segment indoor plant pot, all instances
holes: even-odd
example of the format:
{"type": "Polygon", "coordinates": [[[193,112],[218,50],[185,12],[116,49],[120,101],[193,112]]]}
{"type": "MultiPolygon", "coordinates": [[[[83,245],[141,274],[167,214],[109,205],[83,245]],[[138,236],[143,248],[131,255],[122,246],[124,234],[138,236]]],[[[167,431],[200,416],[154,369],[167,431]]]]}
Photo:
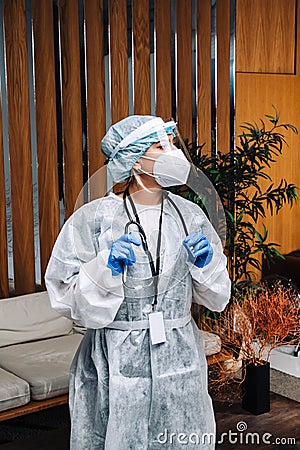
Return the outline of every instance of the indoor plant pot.
{"type": "Polygon", "coordinates": [[[225,365],[221,361],[213,381],[213,389],[215,393],[222,392],[229,386],[228,393],[232,393],[232,383],[238,383],[244,392],[242,403],[243,408],[254,414],[261,414],[270,410],[270,368],[269,361],[272,350],[286,344],[287,338],[290,345],[299,343],[300,323],[300,310],[299,291],[288,285],[283,285],[280,280],[276,280],[273,284],[262,282],[258,286],[246,289],[243,295],[236,298],[220,316],[217,323],[212,322],[211,327],[221,338],[223,353],[229,355],[225,365]],[[240,348],[239,357],[235,358],[238,348],[240,348]]]}
{"type": "Polygon", "coordinates": [[[243,368],[245,372],[243,383],[243,390],[242,407],[246,410],[256,415],[262,414],[270,411],[270,363],[265,361],[263,364],[245,363],[243,368]]]}

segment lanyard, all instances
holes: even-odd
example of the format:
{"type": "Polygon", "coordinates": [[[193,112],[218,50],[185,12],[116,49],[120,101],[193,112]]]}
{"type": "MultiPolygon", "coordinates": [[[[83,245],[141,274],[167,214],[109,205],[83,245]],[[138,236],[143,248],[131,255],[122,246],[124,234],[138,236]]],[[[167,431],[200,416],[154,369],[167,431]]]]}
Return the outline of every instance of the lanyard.
{"type": "Polygon", "coordinates": [[[128,217],[129,221],[125,227],[125,233],[127,233],[130,225],[135,224],[138,228],[141,236],[142,244],[144,250],[148,258],[154,285],[154,298],[152,304],[152,308],[154,312],[156,310],[158,293],[158,284],[160,269],[160,260],[161,262],[160,253],[161,248],[162,226],[163,209],[164,199],[164,195],[162,192],[162,197],[160,214],[159,221],[159,230],[156,249],[156,265],[154,264],[153,257],[149,249],[145,232],[142,226],[134,203],[129,193],[127,188],[124,193],[124,207],[128,217]],[[126,200],[128,198],[136,220],[133,220],[129,211],[126,200]]]}

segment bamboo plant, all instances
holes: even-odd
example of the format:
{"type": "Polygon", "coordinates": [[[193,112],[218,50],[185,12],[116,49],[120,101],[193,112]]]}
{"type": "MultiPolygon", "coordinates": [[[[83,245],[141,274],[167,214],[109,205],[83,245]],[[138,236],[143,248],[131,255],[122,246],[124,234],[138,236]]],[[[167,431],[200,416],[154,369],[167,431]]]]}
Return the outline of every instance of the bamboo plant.
{"type": "MultiPolygon", "coordinates": [[[[279,243],[269,242],[267,226],[263,222],[260,230],[257,222],[259,218],[265,219],[268,211],[272,215],[276,214],[288,204],[291,208],[298,199],[298,187],[283,178],[276,186],[267,170],[274,164],[278,164],[278,159],[287,146],[284,131],[290,130],[294,133],[298,133],[296,127],[288,123],[281,123],[276,108],[274,115],[266,115],[267,121],[260,119],[259,123],[245,122],[242,127],[242,133],[237,136],[235,147],[228,153],[223,153],[219,151],[214,155],[202,153],[204,145],[198,146],[191,144],[187,145],[192,162],[196,167],[200,168],[213,184],[223,204],[225,212],[227,229],[225,251],[228,257],[228,266],[230,277],[232,281],[232,293],[235,295],[254,282],[255,270],[261,271],[263,258],[268,266],[276,260],[285,258],[278,249],[279,243]],[[261,180],[267,181],[267,187],[262,187],[261,180]]],[[[194,202],[198,203],[205,208],[205,202],[191,190],[180,193],[194,202]]]]}

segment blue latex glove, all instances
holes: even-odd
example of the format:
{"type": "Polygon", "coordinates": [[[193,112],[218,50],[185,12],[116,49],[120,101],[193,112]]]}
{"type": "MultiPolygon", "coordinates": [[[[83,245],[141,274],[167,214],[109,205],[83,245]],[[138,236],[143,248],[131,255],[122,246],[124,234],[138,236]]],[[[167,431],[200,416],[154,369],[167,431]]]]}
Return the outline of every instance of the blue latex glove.
{"type": "Polygon", "coordinates": [[[183,244],[187,249],[189,254],[189,258],[193,263],[196,267],[202,268],[211,262],[213,255],[213,250],[210,243],[207,239],[202,233],[197,233],[195,232],[190,234],[183,240],[183,244]]]}
{"type": "Polygon", "coordinates": [[[107,266],[111,269],[113,277],[118,275],[122,272],[124,265],[132,265],[136,262],[136,258],[135,254],[133,250],[132,244],[139,246],[142,243],[135,238],[134,238],[130,231],[129,233],[123,235],[112,244],[111,250],[109,256],[107,266]]]}

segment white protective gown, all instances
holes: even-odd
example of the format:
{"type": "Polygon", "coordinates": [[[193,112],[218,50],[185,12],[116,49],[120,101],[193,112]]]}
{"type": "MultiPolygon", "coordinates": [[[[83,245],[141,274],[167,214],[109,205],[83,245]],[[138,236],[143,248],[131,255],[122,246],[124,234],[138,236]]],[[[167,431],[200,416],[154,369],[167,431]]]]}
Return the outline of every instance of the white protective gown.
{"type": "MultiPolygon", "coordinates": [[[[205,233],[213,248],[213,260],[201,270],[188,262],[186,250],[182,244],[185,234],[178,214],[168,200],[165,199],[162,225],[161,270],[157,311],[162,311],[165,325],[166,341],[152,346],[149,336],[149,326],[148,317],[153,299],[153,284],[147,257],[141,247],[133,247],[138,261],[128,269],[126,285],[122,286],[122,275],[114,277],[106,266],[111,244],[123,234],[128,218],[124,209],[123,200],[114,194],[95,200],[83,206],[72,215],[65,224],[58,238],[48,265],[45,278],[52,306],[61,314],[71,318],[88,329],[71,366],[70,389],[70,407],[72,423],[71,438],[71,450],[104,450],[213,449],[214,445],[215,423],[211,399],[207,391],[207,367],[201,333],[190,316],[191,303],[195,302],[216,311],[224,310],[230,296],[230,282],[220,239],[203,212],[198,206],[178,196],[169,194],[181,211],[189,233],[196,231],[205,233]]],[[[155,254],[160,207],[136,205],[148,238],[150,250],[155,254]]]]}

